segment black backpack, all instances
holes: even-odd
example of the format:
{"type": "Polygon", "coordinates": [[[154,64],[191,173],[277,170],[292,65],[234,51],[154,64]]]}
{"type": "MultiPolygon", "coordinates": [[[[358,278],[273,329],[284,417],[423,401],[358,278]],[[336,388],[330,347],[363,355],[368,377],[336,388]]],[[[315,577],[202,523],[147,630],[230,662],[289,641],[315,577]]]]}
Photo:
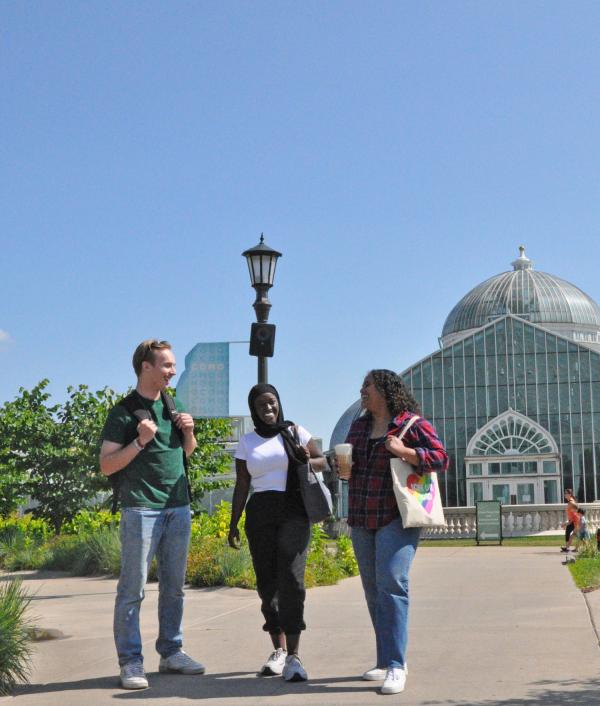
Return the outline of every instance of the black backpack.
{"type": "MultiPolygon", "coordinates": [[[[139,422],[146,419],[152,420],[152,416],[149,410],[145,407],[140,395],[135,389],[117,403],[125,408],[129,414],[139,422]]],[[[183,433],[174,423],[177,412],[174,400],[168,393],[161,391],[161,398],[167,410],[172,423],[180,438],[182,445],[183,460],[186,479],[188,498],[191,504],[192,498],[191,488],[188,471],[188,460],[183,445],[183,433]]],[[[115,514],[119,503],[120,487],[125,468],[108,476],[113,492],[111,512],[115,514]]]]}

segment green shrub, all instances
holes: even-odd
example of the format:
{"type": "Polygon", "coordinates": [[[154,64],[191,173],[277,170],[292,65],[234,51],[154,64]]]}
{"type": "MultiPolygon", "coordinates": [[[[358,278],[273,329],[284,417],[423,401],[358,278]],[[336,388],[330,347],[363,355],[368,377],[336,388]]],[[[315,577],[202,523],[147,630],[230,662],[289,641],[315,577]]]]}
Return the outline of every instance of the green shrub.
{"type": "Polygon", "coordinates": [[[201,537],[196,539],[191,543],[187,568],[187,580],[192,586],[200,587],[224,585],[248,588],[254,588],[256,584],[250,554],[246,544],[242,544],[239,550],[233,549],[224,543],[223,539],[214,537],[201,537]]]}
{"type": "MultiPolygon", "coordinates": [[[[194,516],[192,520],[191,536],[193,540],[199,537],[208,537],[227,538],[231,516],[231,502],[222,501],[215,507],[212,516],[205,512],[194,516]]],[[[245,526],[245,513],[244,512],[238,526],[241,532],[245,526]]]]}
{"type": "Polygon", "coordinates": [[[353,549],[352,543],[350,537],[346,535],[340,535],[336,540],[336,558],[343,572],[347,576],[354,576],[358,575],[358,564],[353,549]]]}
{"type": "Polygon", "coordinates": [[[119,526],[120,513],[113,514],[106,510],[91,511],[89,510],[81,510],[76,516],[69,521],[63,524],[61,531],[62,534],[71,534],[78,535],[95,533],[106,528],[119,526]]]}
{"type": "MultiPolygon", "coordinates": [[[[11,517],[0,522],[0,567],[10,570],[43,568],[70,572],[76,575],[118,575],[120,571],[120,547],[118,523],[119,517],[104,511],[81,510],[72,520],[65,524],[61,535],[55,535],[44,520],[11,517]]],[[[186,578],[194,586],[215,586],[222,585],[255,588],[256,582],[244,529],[244,514],[240,522],[242,544],[240,550],[231,549],[227,544],[226,538],[228,533],[231,511],[231,503],[223,502],[217,506],[213,515],[203,513],[194,517],[192,521],[190,549],[186,578]]],[[[350,539],[343,536],[334,541],[329,538],[321,525],[312,525],[305,581],[307,587],[332,584],[347,576],[357,575],[358,571],[350,539]]],[[[148,580],[155,580],[157,576],[155,560],[150,568],[148,580]]]]}
{"type": "Polygon", "coordinates": [[[107,526],[96,532],[79,536],[73,535],[62,535],[46,545],[46,559],[44,563],[44,568],[56,570],[67,571],[75,575],[105,575],[118,576],[120,571],[120,547],[119,532],[116,527],[107,526]]]}
{"type": "Polygon", "coordinates": [[[305,574],[305,584],[307,588],[322,584],[325,585],[336,584],[340,577],[340,571],[332,554],[327,551],[327,546],[328,536],[320,524],[314,524],[311,528],[311,534],[305,574]]]}
{"type": "Polygon", "coordinates": [[[592,539],[579,541],[577,548],[578,549],[577,560],[585,558],[590,559],[595,559],[599,557],[600,553],[598,552],[596,538],[592,539]]]}
{"type": "Polygon", "coordinates": [[[27,682],[30,670],[31,652],[31,640],[29,634],[30,625],[25,615],[30,599],[19,580],[10,580],[0,583],[0,694],[9,694],[19,682],[27,682]]]}
{"type": "Polygon", "coordinates": [[[81,539],[79,551],[71,572],[76,575],[107,575],[118,576],[120,572],[120,545],[119,532],[117,528],[108,526],[92,534],[84,535],[81,539]]]}
{"type": "Polygon", "coordinates": [[[44,564],[46,552],[44,545],[18,533],[16,533],[12,536],[0,542],[0,563],[3,569],[10,571],[29,570],[41,568],[44,564]]]}
{"type": "Polygon", "coordinates": [[[0,518],[0,540],[7,536],[11,536],[17,533],[36,541],[41,542],[47,541],[54,533],[50,525],[46,520],[39,518],[35,518],[28,513],[22,517],[17,517],[16,515],[12,515],[6,518],[0,518]]]}
{"type": "Polygon", "coordinates": [[[69,572],[77,560],[77,554],[79,550],[80,542],[78,537],[71,535],[61,535],[52,539],[45,546],[46,553],[43,568],[52,570],[69,572]]]}

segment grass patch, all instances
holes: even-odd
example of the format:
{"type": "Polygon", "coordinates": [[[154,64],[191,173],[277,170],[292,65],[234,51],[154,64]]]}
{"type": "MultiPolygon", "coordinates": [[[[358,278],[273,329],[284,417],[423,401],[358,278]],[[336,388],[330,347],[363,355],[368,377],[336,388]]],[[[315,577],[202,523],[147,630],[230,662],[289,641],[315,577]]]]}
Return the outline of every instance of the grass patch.
{"type": "MultiPolygon", "coordinates": [[[[554,546],[558,547],[564,545],[564,537],[561,535],[543,535],[541,536],[526,536],[520,537],[504,538],[502,542],[502,546],[514,547],[529,546],[554,546]]],[[[436,547],[466,547],[477,546],[476,539],[422,539],[419,546],[436,547]]],[[[482,541],[479,546],[489,546],[498,545],[498,542],[486,542],[482,541]]]]}
{"type": "Polygon", "coordinates": [[[590,558],[582,557],[573,562],[569,562],[568,567],[571,574],[576,585],[579,589],[588,591],[600,587],[600,558],[590,558]]]}

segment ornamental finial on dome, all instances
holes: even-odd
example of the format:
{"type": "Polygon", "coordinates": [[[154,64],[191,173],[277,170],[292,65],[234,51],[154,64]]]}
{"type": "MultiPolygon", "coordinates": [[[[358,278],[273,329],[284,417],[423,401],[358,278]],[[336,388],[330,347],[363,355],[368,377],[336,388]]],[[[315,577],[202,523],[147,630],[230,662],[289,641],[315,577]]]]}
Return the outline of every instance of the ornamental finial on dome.
{"type": "Polygon", "coordinates": [[[519,251],[520,255],[516,260],[511,263],[515,271],[518,270],[533,269],[533,263],[530,259],[525,256],[525,246],[519,246],[519,251]]]}

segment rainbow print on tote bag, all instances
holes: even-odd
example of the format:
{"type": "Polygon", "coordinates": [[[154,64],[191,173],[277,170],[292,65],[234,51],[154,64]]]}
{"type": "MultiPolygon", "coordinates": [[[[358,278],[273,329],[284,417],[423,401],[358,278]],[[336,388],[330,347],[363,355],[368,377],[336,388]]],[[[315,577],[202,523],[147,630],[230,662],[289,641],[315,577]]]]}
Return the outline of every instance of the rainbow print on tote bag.
{"type": "MultiPolygon", "coordinates": [[[[394,492],[404,527],[425,527],[446,526],[436,472],[418,475],[412,465],[395,456],[390,461],[390,467],[394,492]]],[[[415,416],[409,420],[398,438],[401,439],[409,428],[419,418],[415,416]]]]}

